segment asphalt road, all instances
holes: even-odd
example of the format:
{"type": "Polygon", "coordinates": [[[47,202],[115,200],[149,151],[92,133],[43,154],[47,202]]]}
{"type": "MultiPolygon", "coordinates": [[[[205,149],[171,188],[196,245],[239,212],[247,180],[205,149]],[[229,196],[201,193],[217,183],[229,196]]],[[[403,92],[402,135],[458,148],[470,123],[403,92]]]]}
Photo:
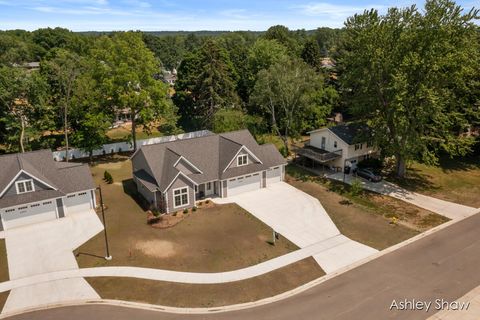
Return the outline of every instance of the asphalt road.
{"type": "Polygon", "coordinates": [[[81,320],[87,319],[142,320],[147,319],[168,320],[203,319],[226,320],[267,319],[283,320],[362,319],[426,319],[437,311],[432,306],[429,312],[423,311],[411,311],[389,310],[393,300],[413,299],[431,301],[442,298],[448,301],[452,301],[480,285],[480,213],[438,232],[314,287],[302,293],[281,301],[258,307],[232,312],[203,315],[187,315],[163,313],[118,307],[93,305],[59,308],[25,314],[9,318],[13,320],[33,319],[37,320],[58,319],[81,320]]]}

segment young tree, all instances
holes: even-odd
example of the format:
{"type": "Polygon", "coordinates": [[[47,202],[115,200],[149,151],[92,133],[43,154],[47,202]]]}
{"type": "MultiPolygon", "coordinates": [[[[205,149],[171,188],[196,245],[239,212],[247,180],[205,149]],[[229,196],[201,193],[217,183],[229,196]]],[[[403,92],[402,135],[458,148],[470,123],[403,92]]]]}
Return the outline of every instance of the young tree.
{"type": "Polygon", "coordinates": [[[168,86],[160,81],[154,79],[153,76],[160,71],[160,63],[149,49],[145,46],[140,33],[130,32],[118,32],[111,38],[105,36],[98,38],[92,51],[92,57],[94,64],[92,71],[92,77],[101,92],[101,105],[113,113],[115,108],[125,108],[130,110],[132,125],[131,133],[134,151],[137,147],[136,131],[139,124],[143,125],[144,130],[149,131],[159,120],[171,122],[171,126],[176,123],[175,110],[167,97],[168,86]]]}
{"type": "Polygon", "coordinates": [[[439,152],[444,152],[450,155],[464,155],[473,141],[461,134],[469,127],[464,115],[470,107],[463,98],[477,69],[478,43],[475,42],[475,26],[473,22],[478,15],[478,10],[473,10],[465,13],[454,2],[447,0],[426,0],[424,14],[414,6],[403,9],[391,8],[386,15],[379,15],[375,9],[349,18],[346,23],[346,32],[340,64],[343,71],[341,79],[352,111],[357,116],[365,119],[373,130],[373,141],[385,156],[395,156],[397,177],[405,177],[407,160],[417,159],[432,164],[436,163],[439,152]]]}
{"type": "Polygon", "coordinates": [[[271,120],[272,130],[282,139],[286,153],[289,154],[288,138],[299,136],[305,127],[306,117],[315,110],[318,117],[324,118],[330,111],[323,109],[325,114],[321,114],[322,109],[315,103],[319,98],[319,91],[322,85],[322,79],[307,65],[302,61],[288,59],[277,63],[273,65],[267,70],[260,71],[250,102],[265,110],[271,120]]]}
{"type": "Polygon", "coordinates": [[[5,130],[3,139],[9,146],[14,141],[18,143],[18,149],[23,153],[27,148],[27,143],[32,140],[35,136],[42,128],[43,116],[46,112],[47,107],[45,106],[46,84],[37,72],[30,73],[21,69],[5,67],[0,67],[0,108],[3,112],[0,113],[0,121],[5,130]]]}

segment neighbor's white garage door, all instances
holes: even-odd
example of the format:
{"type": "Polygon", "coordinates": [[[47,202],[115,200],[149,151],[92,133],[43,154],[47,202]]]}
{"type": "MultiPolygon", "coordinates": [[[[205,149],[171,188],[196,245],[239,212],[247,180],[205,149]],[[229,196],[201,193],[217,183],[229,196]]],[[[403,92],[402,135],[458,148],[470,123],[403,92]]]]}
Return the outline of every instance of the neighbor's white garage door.
{"type": "Polygon", "coordinates": [[[82,193],[72,194],[67,196],[65,200],[65,205],[67,209],[67,214],[84,211],[87,210],[91,209],[91,201],[90,192],[80,192],[82,193]]]}
{"type": "Polygon", "coordinates": [[[282,168],[280,167],[274,167],[276,168],[271,168],[267,170],[267,186],[273,183],[282,181],[281,180],[282,174],[282,168]]]}
{"type": "Polygon", "coordinates": [[[228,180],[228,184],[227,195],[228,197],[236,195],[244,192],[257,190],[261,188],[261,177],[259,173],[254,174],[232,179],[228,180]]]}
{"type": "Polygon", "coordinates": [[[45,221],[53,220],[57,218],[54,201],[45,201],[41,202],[31,204],[19,206],[6,209],[2,209],[0,212],[3,222],[4,229],[6,230],[25,225],[37,223],[45,221]]]}

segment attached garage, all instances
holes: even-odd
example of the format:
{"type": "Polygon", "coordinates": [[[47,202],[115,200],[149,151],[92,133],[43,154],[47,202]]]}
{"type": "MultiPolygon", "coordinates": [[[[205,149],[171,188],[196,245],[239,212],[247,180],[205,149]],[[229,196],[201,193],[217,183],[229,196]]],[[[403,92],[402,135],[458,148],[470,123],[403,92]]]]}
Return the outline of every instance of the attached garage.
{"type": "Polygon", "coordinates": [[[248,175],[236,178],[230,179],[228,180],[227,195],[228,197],[236,195],[245,192],[257,190],[261,188],[261,176],[259,172],[254,174],[248,175]]]}
{"type": "Polygon", "coordinates": [[[54,201],[51,200],[47,201],[39,202],[0,210],[0,213],[3,224],[3,228],[6,230],[25,225],[37,223],[45,221],[53,220],[57,218],[56,209],[55,211],[56,206],[54,201]]]}
{"type": "Polygon", "coordinates": [[[80,192],[82,193],[71,194],[69,195],[64,199],[65,205],[67,208],[67,214],[89,210],[92,209],[90,192],[80,192]]]}
{"type": "Polygon", "coordinates": [[[267,186],[273,183],[279,182],[282,181],[282,167],[280,166],[272,168],[271,168],[267,170],[267,186]]]}

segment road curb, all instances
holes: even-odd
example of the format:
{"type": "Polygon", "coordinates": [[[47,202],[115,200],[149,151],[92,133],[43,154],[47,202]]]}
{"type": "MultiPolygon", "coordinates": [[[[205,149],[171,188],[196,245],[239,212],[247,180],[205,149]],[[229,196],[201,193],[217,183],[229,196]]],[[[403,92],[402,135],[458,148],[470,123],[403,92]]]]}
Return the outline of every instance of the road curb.
{"type": "Polygon", "coordinates": [[[2,319],[16,315],[29,312],[62,307],[82,305],[107,305],[163,312],[182,314],[205,314],[227,312],[256,307],[280,301],[305,291],[313,287],[376,259],[407,246],[412,243],[438,232],[470,217],[470,216],[452,220],[424,232],[364,259],[326,275],[316,279],[289,291],[270,297],[256,301],[225,306],[206,308],[181,308],[118,300],[101,299],[95,300],[83,300],[71,301],[62,303],[45,305],[32,308],[21,309],[15,312],[3,314],[0,315],[0,319],[2,319]]]}

